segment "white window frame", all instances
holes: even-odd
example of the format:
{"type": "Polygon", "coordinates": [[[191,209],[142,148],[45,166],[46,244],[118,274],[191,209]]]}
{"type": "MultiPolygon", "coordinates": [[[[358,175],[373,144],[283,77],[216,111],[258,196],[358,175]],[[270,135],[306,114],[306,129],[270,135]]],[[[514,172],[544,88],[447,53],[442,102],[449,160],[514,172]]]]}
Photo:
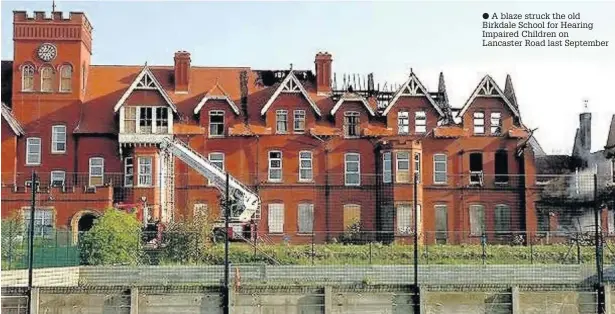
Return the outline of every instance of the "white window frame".
{"type": "Polygon", "coordinates": [[[65,185],[66,176],[66,172],[62,170],[54,170],[50,172],[50,186],[53,187],[57,187],[54,184],[55,181],[59,181],[61,182],[60,187],[64,187],[65,185]]]}
{"type": "Polygon", "coordinates": [[[89,159],[89,170],[88,175],[89,173],[88,184],[90,186],[100,186],[104,185],[104,158],[100,157],[92,157],[90,158],[89,159]],[[100,185],[96,185],[92,184],[92,179],[95,178],[101,178],[101,183],[100,185]],[[100,168],[100,175],[93,175],[93,168],[100,168]],[[93,165],[93,160],[100,160],[102,164],[98,165],[93,165]]]}
{"type": "Polygon", "coordinates": [[[361,133],[360,124],[360,113],[355,111],[345,111],[344,114],[343,121],[343,125],[344,137],[349,138],[356,138],[360,137],[360,131],[361,133]],[[349,121],[351,117],[356,117],[356,134],[352,135],[350,133],[351,127],[350,129],[351,123],[350,125],[349,121]]]}
{"type": "Polygon", "coordinates": [[[65,125],[53,125],[52,128],[52,139],[51,152],[55,154],[57,154],[66,153],[67,145],[67,140],[66,142],[67,136],[66,131],[67,129],[65,125]],[[57,144],[64,144],[64,148],[63,150],[57,149],[57,144]],[[56,137],[62,134],[63,134],[63,138],[58,138],[56,137]]]}
{"type": "Polygon", "coordinates": [[[154,107],[153,117],[152,134],[165,134],[169,133],[169,108],[164,106],[154,107]],[[158,114],[160,110],[160,116],[158,114]],[[167,125],[162,125],[164,123],[167,125]]]}
{"type": "Polygon", "coordinates": [[[41,163],[41,157],[42,153],[41,148],[41,138],[37,137],[30,137],[26,139],[26,165],[40,165],[41,163]],[[30,146],[37,146],[38,148],[38,152],[32,152],[32,147],[30,146]],[[34,159],[36,160],[32,160],[31,156],[32,155],[37,158],[34,159]],[[33,142],[38,142],[36,143],[33,142]]]}
{"type": "Polygon", "coordinates": [[[284,203],[272,203],[268,205],[268,232],[271,234],[282,234],[284,231],[284,203]]]}
{"type": "Polygon", "coordinates": [[[361,157],[359,153],[345,153],[344,158],[344,177],[345,185],[348,186],[360,186],[361,184],[361,157]],[[355,172],[349,172],[348,167],[349,163],[356,163],[357,165],[357,171],[355,172]],[[358,179],[356,183],[349,182],[349,175],[357,175],[358,179]],[[352,156],[356,156],[358,160],[354,160],[350,161],[347,158],[352,156]]]}
{"type": "Polygon", "coordinates": [[[409,235],[413,233],[413,206],[412,202],[398,202],[396,205],[396,230],[399,235],[409,235]],[[406,210],[406,213],[401,212],[406,210]]]}
{"type": "Polygon", "coordinates": [[[300,234],[312,234],[314,231],[314,203],[300,202],[297,206],[297,232],[300,234]],[[310,230],[304,230],[301,228],[302,224],[302,218],[306,218],[302,215],[302,211],[304,212],[306,211],[310,213],[308,216],[311,216],[311,220],[307,225],[311,228],[305,228],[308,229],[310,230]]]}
{"type": "Polygon", "coordinates": [[[40,72],[40,81],[41,83],[40,88],[41,92],[53,92],[53,82],[54,72],[52,67],[47,65],[41,67],[40,72]],[[49,80],[48,89],[45,89],[45,80],[49,80]],[[47,78],[46,76],[46,72],[48,72],[49,76],[47,78]]]}
{"type": "Polygon", "coordinates": [[[135,175],[134,168],[134,158],[132,157],[126,157],[124,160],[124,186],[126,187],[130,187],[134,186],[134,173],[135,175]],[[128,172],[129,168],[131,171],[131,173],[128,172]],[[131,182],[129,184],[129,177],[131,182]]]}
{"type": "Polygon", "coordinates": [[[492,112],[490,115],[490,134],[493,135],[499,135],[502,133],[501,130],[501,113],[499,112],[492,112]]]}
{"type": "Polygon", "coordinates": [[[21,91],[25,92],[29,92],[34,91],[34,81],[35,69],[34,65],[30,64],[24,64],[21,69],[22,73],[21,80],[22,86],[21,91]],[[31,86],[26,86],[26,79],[30,85],[31,86]]]}
{"type": "Polygon", "coordinates": [[[293,117],[293,129],[294,133],[303,133],[305,132],[306,124],[306,111],[304,110],[294,110],[293,117]],[[302,122],[302,127],[300,127],[299,122],[302,122]]]}
{"type": "Polygon", "coordinates": [[[392,153],[389,151],[385,152],[383,152],[383,157],[382,155],[383,161],[382,169],[383,177],[383,183],[391,183],[392,181],[392,153]],[[388,164],[388,168],[387,170],[387,166],[388,164]]]}
{"type": "Polygon", "coordinates": [[[72,77],[73,69],[72,65],[68,64],[66,64],[61,66],[60,70],[60,74],[59,91],[62,92],[71,92],[72,90],[72,77]],[[63,88],[63,84],[66,79],[68,81],[68,85],[63,88]],[[68,69],[68,73],[64,73],[66,69],[68,69]]]}
{"type": "Polygon", "coordinates": [[[138,179],[137,186],[142,187],[149,187],[153,186],[153,156],[138,156],[138,179]]]}
{"type": "Polygon", "coordinates": [[[409,122],[409,112],[406,110],[400,110],[398,113],[398,134],[401,135],[407,135],[410,133],[409,130],[410,125],[409,122]]]}
{"type": "Polygon", "coordinates": [[[224,126],[226,121],[225,120],[225,111],[223,110],[210,110],[209,113],[209,136],[210,138],[223,137],[225,136],[225,130],[224,126]],[[222,125],[222,133],[220,134],[214,134],[212,131],[212,126],[219,126],[217,125],[222,125]],[[222,116],[222,122],[220,123],[221,122],[212,123],[212,117],[215,117],[214,116],[218,117],[222,116]]]}
{"type": "Polygon", "coordinates": [[[478,134],[480,135],[485,134],[485,113],[482,111],[478,111],[473,113],[473,130],[474,134],[478,134]]]}
{"type": "Polygon", "coordinates": [[[436,184],[447,184],[447,176],[448,178],[447,171],[447,166],[448,156],[445,154],[439,153],[433,155],[433,162],[434,170],[433,183],[436,184]],[[438,180],[437,174],[443,174],[444,176],[444,180],[438,180]],[[444,170],[437,170],[439,164],[444,166],[444,170]],[[439,156],[444,158],[444,160],[437,160],[439,156]]]}
{"type": "Polygon", "coordinates": [[[142,107],[137,107],[137,121],[136,132],[140,134],[154,134],[155,126],[155,107],[149,106],[140,106],[142,107]],[[141,124],[140,126],[141,121],[147,121],[150,119],[141,119],[141,112],[144,111],[146,112],[149,108],[151,111],[151,115],[150,126],[146,126],[144,125],[143,127],[148,127],[150,128],[149,132],[145,132],[140,128],[142,128],[141,124]]]}
{"type": "Polygon", "coordinates": [[[283,155],[282,151],[274,150],[268,152],[268,181],[271,182],[281,182],[283,177],[283,155]],[[280,178],[272,178],[272,170],[279,170],[280,174],[280,178]],[[279,160],[279,167],[273,167],[271,162],[279,160]],[[276,157],[272,158],[272,153],[279,153],[281,157],[276,157]]]}
{"type": "MultiPolygon", "coordinates": [[[[415,152],[413,156],[414,168],[414,173],[418,178],[418,183],[422,182],[422,166],[421,153],[415,152]]],[[[412,182],[414,182],[414,179],[412,179],[412,182]]]]}
{"type": "Polygon", "coordinates": [[[309,182],[313,181],[313,155],[311,151],[300,151],[299,154],[299,181],[302,182],[309,182]],[[304,166],[302,161],[309,161],[309,167],[304,166]],[[305,177],[303,177],[303,171],[309,171],[309,175],[305,177]],[[304,154],[308,154],[307,157],[301,156],[304,154]]]}
{"type": "Polygon", "coordinates": [[[415,114],[415,133],[417,134],[421,134],[426,133],[427,129],[427,121],[426,112],[424,111],[416,111],[415,114]]]}
{"type": "MultiPolygon", "coordinates": [[[[36,207],[35,210],[34,217],[35,221],[34,226],[34,233],[35,237],[52,237],[52,232],[55,227],[55,217],[53,208],[47,207],[36,207]],[[36,222],[40,221],[40,223],[36,222]]],[[[25,231],[28,232],[30,224],[29,220],[31,211],[31,207],[22,207],[22,217],[25,231]]]]}
{"type": "MultiPolygon", "coordinates": [[[[220,170],[225,171],[225,154],[222,152],[210,152],[208,155],[208,160],[215,166],[220,169],[220,170]],[[221,163],[221,167],[219,167],[220,162],[221,163]],[[216,157],[221,157],[221,160],[220,158],[216,157]]],[[[208,180],[208,185],[213,185],[215,181],[208,180]]]]}
{"type": "Polygon", "coordinates": [[[279,109],[281,110],[276,110],[276,134],[287,134],[289,133],[288,122],[288,112],[287,110],[279,109]],[[280,123],[283,123],[285,130],[281,130],[280,127],[280,123]],[[283,119],[280,118],[284,117],[283,118],[283,119]]]}
{"type": "Polygon", "coordinates": [[[396,152],[396,163],[395,161],[396,167],[396,174],[395,179],[396,183],[408,183],[412,182],[412,179],[410,175],[411,171],[410,170],[411,166],[410,159],[410,152],[408,151],[400,151],[396,152]],[[403,162],[403,161],[407,162],[407,169],[400,169],[400,161],[403,162]],[[403,174],[405,174],[407,179],[408,180],[403,180],[403,174]],[[403,155],[407,155],[407,158],[400,158],[400,156],[403,157],[403,155]]]}

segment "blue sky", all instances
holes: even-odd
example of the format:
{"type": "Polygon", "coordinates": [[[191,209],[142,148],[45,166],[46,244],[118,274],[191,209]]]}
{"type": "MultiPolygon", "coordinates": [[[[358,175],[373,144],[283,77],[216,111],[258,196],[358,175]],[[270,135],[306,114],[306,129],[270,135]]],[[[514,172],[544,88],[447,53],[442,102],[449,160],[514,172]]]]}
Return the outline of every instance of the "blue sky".
{"type": "MultiPolygon", "coordinates": [[[[191,52],[193,65],[226,66],[248,66],[259,69],[271,68],[286,69],[292,62],[295,68],[312,69],[314,56],[319,50],[332,52],[334,71],[338,73],[374,73],[377,81],[404,82],[411,66],[428,89],[436,89],[438,72],[444,70],[452,106],[461,107],[483,75],[489,72],[502,86],[507,72],[513,76],[524,121],[530,128],[538,127],[537,137],[548,152],[570,152],[583,98],[588,98],[594,117],[593,149],[604,146],[610,117],[615,111],[615,100],[608,93],[615,84],[615,3],[592,3],[424,2],[186,2],[80,2],[56,1],[58,11],[85,11],[94,28],[93,64],[172,64],[173,53],[179,49],[191,52]],[[572,39],[592,39],[611,40],[608,48],[504,48],[482,47],[481,29],[483,12],[537,13],[554,11],[564,13],[579,12],[583,21],[594,22],[594,30],[575,30],[570,32],[572,39]]],[[[51,11],[51,1],[1,1],[2,60],[12,59],[12,10],[51,11]]]]}

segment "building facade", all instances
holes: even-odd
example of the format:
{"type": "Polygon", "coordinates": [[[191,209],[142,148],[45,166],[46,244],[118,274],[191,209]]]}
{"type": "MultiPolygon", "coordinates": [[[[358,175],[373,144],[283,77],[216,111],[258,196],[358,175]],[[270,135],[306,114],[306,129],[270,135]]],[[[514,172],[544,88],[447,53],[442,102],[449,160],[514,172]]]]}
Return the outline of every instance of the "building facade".
{"type": "Polygon", "coordinates": [[[259,193],[263,205],[257,233],[277,241],[291,235],[294,243],[317,236],[319,241],[330,240],[354,226],[380,239],[410,236],[413,230],[413,203],[419,203],[418,227],[424,241],[447,243],[471,242],[485,232],[536,232],[534,151],[528,143],[532,135],[522,121],[510,76],[502,90],[490,75],[483,77],[464,105],[457,109],[450,106],[442,73],[435,91],[428,90],[415,73],[410,73],[406,81],[392,89],[376,87],[372,75],[362,80],[350,76],[338,79],[332,71],[333,57],[328,53],[315,54],[315,70],[257,70],[246,67],[215,67],[193,66],[188,51],[175,52],[172,66],[125,66],[92,64],[92,27],[84,13],[72,12],[67,16],[55,11],[50,17],[39,11],[32,17],[18,10],[14,14],[14,59],[12,63],[10,101],[2,111],[2,217],[21,212],[29,203],[29,179],[33,170],[41,175],[40,208],[41,225],[82,230],[93,217],[115,204],[147,204],[152,218],[167,223],[187,217],[202,209],[216,216],[219,209],[219,192],[203,177],[178,160],[165,160],[159,152],[159,143],[166,138],[177,138],[259,193]],[[419,178],[414,199],[414,176],[419,178]]]}

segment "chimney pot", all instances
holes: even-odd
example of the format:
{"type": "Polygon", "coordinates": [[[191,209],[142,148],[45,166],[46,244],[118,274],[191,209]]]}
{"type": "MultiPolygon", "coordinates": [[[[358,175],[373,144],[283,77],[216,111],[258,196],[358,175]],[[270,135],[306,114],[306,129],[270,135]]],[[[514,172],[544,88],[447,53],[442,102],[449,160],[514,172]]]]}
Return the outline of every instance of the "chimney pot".
{"type": "Polygon", "coordinates": [[[175,53],[174,58],[174,75],[175,93],[187,93],[189,89],[190,73],[190,61],[191,63],[190,54],[186,51],[180,50],[175,53]]]}
{"type": "Polygon", "coordinates": [[[332,59],[330,54],[324,54],[320,52],[315,56],[316,78],[316,84],[317,94],[324,95],[330,94],[332,90],[331,85],[332,63],[332,59]]]}

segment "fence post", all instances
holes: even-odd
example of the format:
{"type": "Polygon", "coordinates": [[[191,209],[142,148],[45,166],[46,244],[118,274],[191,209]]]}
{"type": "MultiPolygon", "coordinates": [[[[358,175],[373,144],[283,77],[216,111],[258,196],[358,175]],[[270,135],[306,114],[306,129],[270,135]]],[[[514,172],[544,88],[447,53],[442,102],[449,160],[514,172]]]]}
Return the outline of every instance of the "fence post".
{"type": "Polygon", "coordinates": [[[481,237],[482,255],[482,260],[484,266],[486,263],[486,245],[487,239],[485,231],[483,231],[481,237]]]}
{"type": "Polygon", "coordinates": [[[32,285],[33,279],[33,266],[34,258],[33,260],[34,250],[34,229],[35,211],[35,207],[37,184],[36,175],[35,171],[32,171],[31,181],[32,189],[31,200],[30,217],[28,235],[29,233],[28,242],[28,290],[29,294],[28,301],[28,308],[31,311],[33,304],[32,305],[33,293],[32,285]]]}
{"type": "Polygon", "coordinates": [[[311,244],[311,260],[313,266],[314,264],[315,246],[314,232],[312,229],[311,244]]]}
{"type": "Polygon", "coordinates": [[[581,236],[579,232],[577,232],[576,246],[577,248],[577,263],[580,264],[581,264],[581,255],[580,242],[581,236]]]}
{"type": "Polygon", "coordinates": [[[229,273],[230,273],[229,268],[229,215],[230,205],[229,178],[229,174],[227,171],[226,175],[226,179],[224,212],[225,218],[225,231],[224,229],[225,237],[224,260],[224,308],[224,313],[230,313],[230,296],[229,273]]]}
{"type": "Polygon", "coordinates": [[[9,233],[9,242],[10,240],[8,251],[8,270],[10,270],[12,265],[12,251],[14,243],[13,235],[14,223],[12,223],[10,224],[9,233]]]}
{"type": "Polygon", "coordinates": [[[530,263],[533,264],[533,242],[530,234],[528,232],[528,241],[530,245],[530,263]]]}
{"type": "Polygon", "coordinates": [[[416,171],[414,174],[413,198],[414,206],[414,212],[413,216],[414,220],[414,243],[413,247],[414,253],[414,292],[413,296],[414,298],[413,303],[414,313],[420,313],[420,296],[418,284],[418,185],[419,179],[418,174],[416,171]]]}
{"type": "Polygon", "coordinates": [[[371,266],[372,262],[372,242],[374,241],[370,241],[369,244],[369,263],[371,266]]]}
{"type": "Polygon", "coordinates": [[[599,201],[598,196],[597,174],[595,172],[593,177],[594,199],[594,211],[595,233],[595,253],[596,265],[597,279],[598,313],[602,314],[606,312],[605,297],[605,290],[603,281],[602,252],[602,238],[600,210],[600,205],[599,201]]]}

